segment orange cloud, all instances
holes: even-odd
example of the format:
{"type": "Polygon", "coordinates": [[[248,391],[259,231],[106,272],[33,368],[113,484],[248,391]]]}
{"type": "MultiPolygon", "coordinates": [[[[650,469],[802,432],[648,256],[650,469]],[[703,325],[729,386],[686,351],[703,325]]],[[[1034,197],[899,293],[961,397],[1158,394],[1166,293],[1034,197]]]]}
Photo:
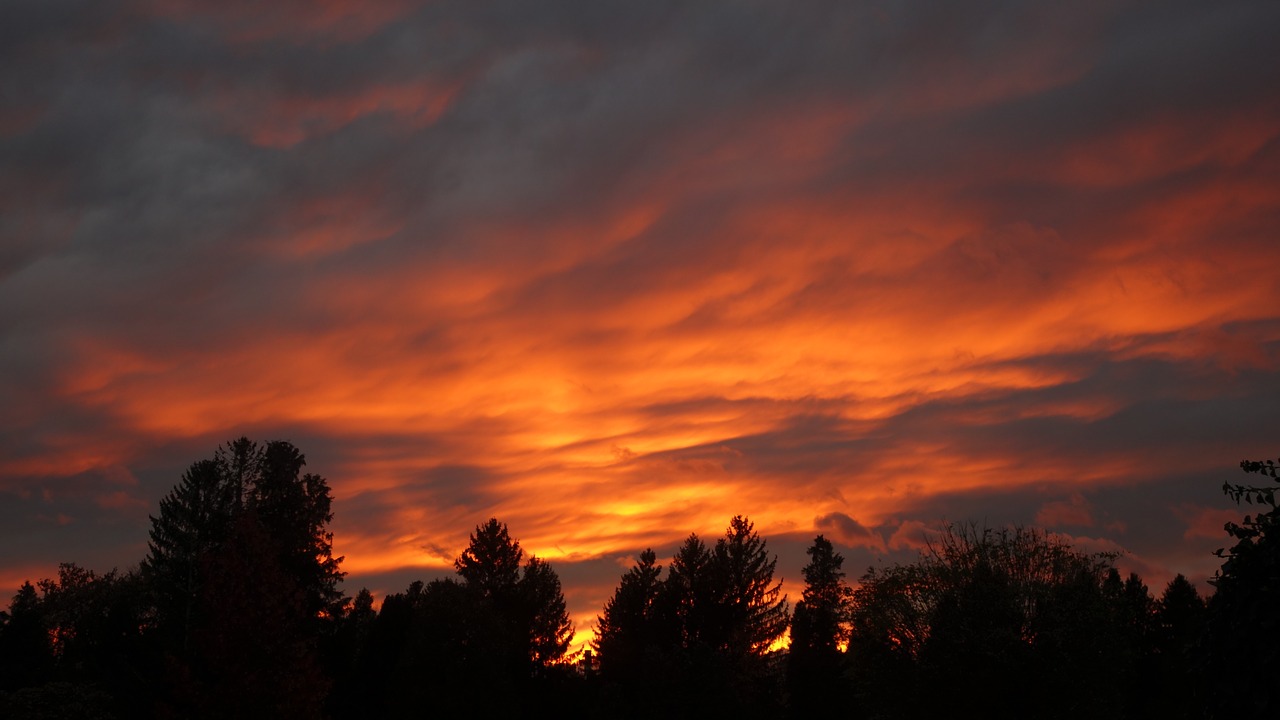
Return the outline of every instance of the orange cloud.
{"type": "Polygon", "coordinates": [[[1083,527],[1090,527],[1094,526],[1094,521],[1091,504],[1079,493],[1073,493],[1068,500],[1058,500],[1046,502],[1037,513],[1035,519],[1036,524],[1048,528],[1052,528],[1068,526],[1083,527]]]}
{"type": "MultiPolygon", "coordinates": [[[[1186,541],[1206,538],[1223,511],[1199,510],[1189,478],[1270,450],[1280,337],[1275,158],[1276,105],[1264,94],[1181,74],[1158,57],[1116,67],[1161,43],[1135,38],[1126,54],[1098,51],[1117,28],[1108,13],[1025,9],[1014,29],[961,13],[944,23],[909,5],[839,24],[787,12],[788,27],[722,35],[731,24],[671,21],[653,35],[541,14],[532,28],[446,6],[275,3],[258,7],[183,0],[143,4],[145,18],[120,20],[123,43],[59,34],[58,64],[33,49],[20,67],[52,72],[0,119],[3,148],[0,278],[0,372],[14,388],[0,427],[0,491],[40,506],[44,518],[137,510],[141,498],[154,503],[198,454],[239,433],[294,439],[334,485],[336,546],[353,576],[446,572],[476,521],[498,515],[530,551],[568,568],[676,543],[690,531],[715,538],[729,516],[748,513],[765,536],[826,532],[858,552],[920,550],[934,519],[911,513],[953,499],[1016,494],[1020,517],[1053,527],[1186,541]],[[1139,519],[1101,492],[1171,479],[1181,494],[1139,519]],[[1136,102],[1129,78],[1163,72],[1136,102]],[[740,60],[730,73],[710,60],[728,46],[740,60]]],[[[617,578],[567,585],[581,631],[617,578]]],[[[1192,544],[1142,562],[1199,567],[1192,544]]],[[[1258,79],[1241,63],[1228,76],[1258,79]]],[[[1193,41],[1234,44],[1209,32],[1193,41]]]]}
{"type": "Polygon", "coordinates": [[[1196,506],[1192,504],[1183,504],[1177,511],[1188,527],[1182,536],[1187,539],[1198,538],[1205,538],[1217,540],[1226,545],[1230,540],[1224,529],[1227,523],[1240,523],[1244,515],[1243,511],[1236,509],[1226,509],[1196,506]]]}

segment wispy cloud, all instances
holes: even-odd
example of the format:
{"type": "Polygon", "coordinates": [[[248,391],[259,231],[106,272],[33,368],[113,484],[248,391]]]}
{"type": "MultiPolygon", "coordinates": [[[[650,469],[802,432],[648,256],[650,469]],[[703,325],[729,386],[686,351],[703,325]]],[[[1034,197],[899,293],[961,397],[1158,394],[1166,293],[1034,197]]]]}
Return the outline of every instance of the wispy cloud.
{"type": "MultiPolygon", "coordinates": [[[[822,531],[858,557],[908,553],[940,519],[1035,523],[1083,533],[1095,547],[1124,547],[1152,573],[1205,575],[1218,484],[1240,458],[1274,456],[1280,364],[1280,247],[1274,242],[1280,194],[1280,77],[1269,32],[1280,19],[1270,4],[1032,6],[1015,3],[822,3],[797,7],[734,3],[384,3],[374,10],[340,2],[256,8],[186,0],[102,5],[9,2],[0,20],[0,485],[10,537],[40,537],[0,553],[5,578],[66,559],[128,565],[144,551],[147,512],[190,463],[237,434],[293,440],[334,484],[337,542],[354,580],[446,571],[474,524],[497,514],[530,550],[562,567],[575,610],[600,605],[619,572],[616,561],[649,546],[669,550],[691,530],[714,538],[733,514],[746,513],[787,548],[822,531]]],[[[796,579],[801,551],[780,560],[796,579]]]]}

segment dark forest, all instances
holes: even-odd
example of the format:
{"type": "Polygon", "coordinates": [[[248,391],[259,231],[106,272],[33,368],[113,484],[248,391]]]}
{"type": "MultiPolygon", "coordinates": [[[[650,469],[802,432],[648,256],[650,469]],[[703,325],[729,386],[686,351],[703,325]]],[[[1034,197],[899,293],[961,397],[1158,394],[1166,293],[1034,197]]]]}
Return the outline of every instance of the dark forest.
{"type": "Polygon", "coordinates": [[[524,551],[505,524],[493,517],[477,525],[455,562],[456,577],[413,584],[376,605],[368,589],[347,595],[329,529],[335,502],[325,477],[303,472],[305,457],[291,443],[238,439],[190,466],[153,515],[147,554],[133,570],[98,573],[67,562],[54,577],[22,584],[0,619],[0,716],[18,718],[423,717],[427,716],[665,718],[908,718],[945,716],[1011,718],[1253,718],[1277,712],[1277,612],[1280,602],[1280,554],[1274,461],[1241,463],[1254,482],[1221,486],[1248,514],[1225,527],[1222,563],[1207,599],[1181,574],[1160,589],[1115,569],[1115,554],[1082,552],[1039,528],[947,524],[912,563],[872,567],[851,583],[843,558],[822,534],[811,542],[801,598],[784,597],[767,544],[746,516],[732,517],[723,536],[703,539],[691,533],[667,563],[644,549],[600,612],[592,647],[569,654],[572,627],[555,568],[524,551]]]}

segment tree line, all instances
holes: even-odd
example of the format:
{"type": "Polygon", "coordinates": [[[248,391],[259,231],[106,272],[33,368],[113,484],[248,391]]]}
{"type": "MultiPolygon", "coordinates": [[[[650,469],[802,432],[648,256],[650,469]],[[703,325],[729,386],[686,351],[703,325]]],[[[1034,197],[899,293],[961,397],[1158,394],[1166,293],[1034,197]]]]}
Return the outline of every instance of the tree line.
{"type": "Polygon", "coordinates": [[[1274,462],[1245,462],[1242,469],[1271,481],[1263,485],[1224,484],[1224,493],[1259,510],[1224,528],[1235,544],[1218,552],[1223,561],[1208,601],[1180,574],[1154,596],[1138,574],[1121,577],[1113,554],[1083,552],[1036,528],[944,526],[913,562],[870,568],[851,585],[834,545],[820,534],[809,547],[802,594],[792,606],[775,575],[776,560],[748,517],[736,516],[714,541],[690,534],[664,568],[652,548],[640,553],[596,618],[596,638],[587,650],[568,655],[573,628],[553,566],[526,552],[495,517],[478,525],[454,563],[455,577],[415,583],[376,604],[366,588],[349,597],[342,592],[341,558],[332,555],[332,492],[323,476],[303,472],[305,457],[290,442],[255,443],[242,437],[189,467],[152,517],[147,554],[134,570],[101,574],[67,563],[55,577],[24,583],[0,617],[0,717],[144,718],[470,716],[529,717],[571,714],[585,717],[916,718],[948,713],[999,718],[1195,718],[1264,717],[1276,713],[1280,571],[1274,462]]]}

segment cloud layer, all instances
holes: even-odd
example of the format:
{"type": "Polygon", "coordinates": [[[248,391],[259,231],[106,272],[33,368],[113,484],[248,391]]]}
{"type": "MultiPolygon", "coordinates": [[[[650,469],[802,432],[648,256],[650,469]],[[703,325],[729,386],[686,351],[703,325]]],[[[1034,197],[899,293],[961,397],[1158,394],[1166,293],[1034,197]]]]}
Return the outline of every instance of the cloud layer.
{"type": "Polygon", "coordinates": [[[794,596],[806,541],[822,531],[844,547],[854,575],[875,558],[907,557],[941,519],[1037,523],[1100,547],[1119,547],[1153,579],[1210,575],[1224,504],[1216,489],[1241,458],[1275,457],[1280,395],[1280,68],[1269,29],[1280,23],[1275,3],[1078,3],[1062,8],[1003,2],[638,3],[383,3],[375,13],[346,2],[273,3],[268,10],[195,0],[116,3],[11,1],[0,12],[0,523],[6,530],[0,577],[11,587],[62,560],[125,566],[145,553],[147,514],[187,465],[236,435],[293,440],[335,488],[337,547],[354,579],[395,591],[404,577],[446,571],[474,525],[493,514],[563,574],[578,625],[588,627],[629,556],[650,545],[667,553],[688,531],[717,536],[733,514],[748,514],[774,543],[794,596]]]}

